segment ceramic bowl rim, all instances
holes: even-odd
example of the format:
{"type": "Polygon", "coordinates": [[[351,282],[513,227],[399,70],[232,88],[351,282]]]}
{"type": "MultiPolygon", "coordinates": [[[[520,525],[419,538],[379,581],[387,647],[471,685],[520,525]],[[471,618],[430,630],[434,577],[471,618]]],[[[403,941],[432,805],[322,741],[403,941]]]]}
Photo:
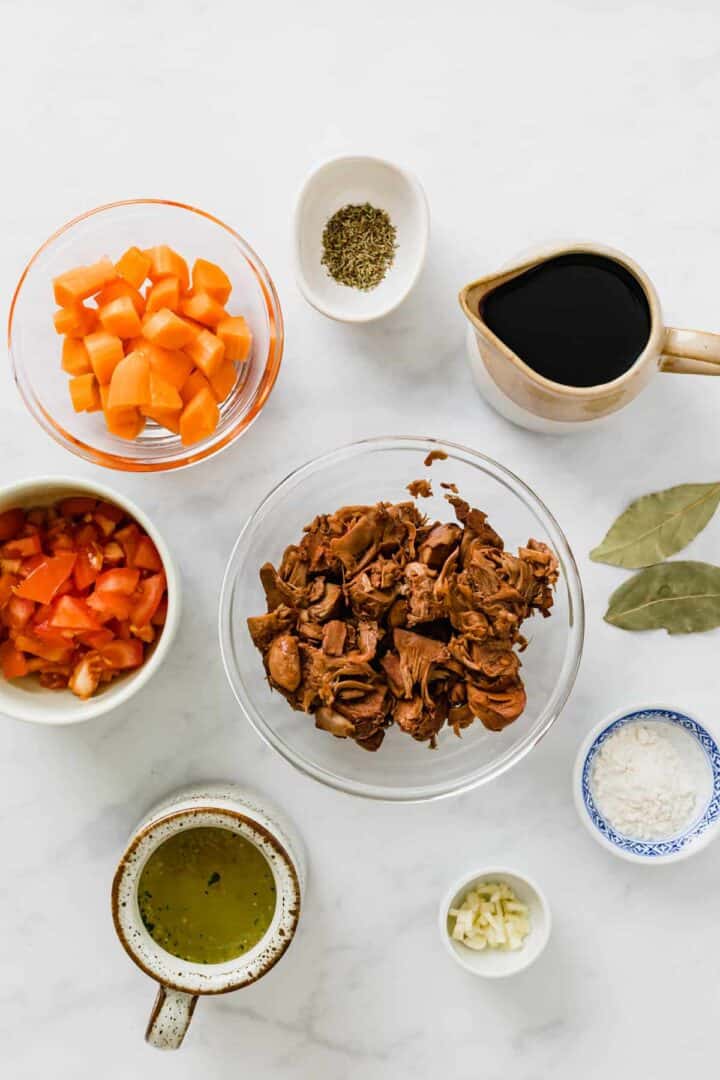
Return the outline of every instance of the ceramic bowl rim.
{"type": "MultiPolygon", "coordinates": [[[[487,979],[507,978],[526,970],[541,956],[547,945],[552,931],[552,915],[550,906],[545,893],[533,878],[513,867],[506,865],[490,864],[466,873],[455,880],[444,894],[438,909],[438,930],[446,950],[460,967],[472,974],[487,979]],[[454,899],[461,891],[466,890],[475,883],[497,878],[501,881],[509,876],[519,879],[535,897],[543,913],[544,929],[535,931],[531,928],[530,937],[535,933],[542,934],[537,940],[536,952],[526,954],[525,963],[511,970],[483,970],[464,960],[462,953],[454,948],[447,927],[447,920],[450,908],[454,899]]],[[[521,950],[514,954],[522,960],[521,950]]]]}
{"type": "Polygon", "coordinates": [[[168,614],[163,630],[151,655],[137,671],[128,673],[111,696],[102,694],[85,702],[78,700],[77,707],[55,716],[46,696],[36,699],[28,694],[27,708],[19,706],[15,700],[7,701],[0,681],[0,712],[19,720],[51,726],[63,726],[89,721],[106,714],[124,704],[146,684],[164,661],[173,643],[179,623],[181,610],[181,580],[174,558],[164,537],[146,513],[132,499],[101,482],[83,477],[72,477],[66,474],[46,474],[35,477],[28,477],[0,487],[0,503],[9,505],[14,498],[20,503],[33,497],[29,491],[44,487],[50,495],[54,489],[60,491],[69,489],[93,495],[120,506],[144,528],[158,549],[167,578],[168,614]]]}
{"type": "Polygon", "coordinates": [[[720,833],[720,746],[716,737],[697,716],[693,711],[673,704],[655,702],[622,707],[614,710],[594,726],[583,739],[577,752],[572,775],[573,799],[579,817],[585,828],[601,847],[624,860],[645,865],[663,865],[691,857],[707,846],[720,833]],[[612,837],[606,836],[597,825],[587,804],[588,797],[592,801],[585,774],[586,766],[591,753],[596,750],[599,738],[611,729],[658,714],[661,719],[674,724],[684,720],[689,723],[680,725],[691,734],[707,759],[713,779],[713,790],[708,805],[700,819],[696,819],[687,831],[665,841],[634,841],[615,833],[592,803],[593,812],[607,827],[612,837]],[[629,846],[660,849],[669,845],[677,845],[672,851],[650,850],[640,852],[631,850],[629,846]],[[705,740],[712,744],[709,750],[705,740]]]}
{"type": "Polygon", "coordinates": [[[306,301],[320,313],[337,322],[360,324],[372,322],[384,317],[397,309],[415,287],[425,264],[429,242],[430,222],[429,205],[425,191],[417,176],[411,171],[386,158],[375,155],[355,154],[348,153],[329,157],[321,161],[311,168],[303,180],[296,199],[293,215],[293,255],[295,275],[298,286],[306,301]],[[376,311],[364,314],[342,313],[339,309],[327,307],[312,288],[304,272],[300,250],[305,204],[312,185],[323,171],[342,162],[369,162],[386,167],[401,176],[420,209],[420,249],[415,268],[406,287],[386,305],[376,311]]]}

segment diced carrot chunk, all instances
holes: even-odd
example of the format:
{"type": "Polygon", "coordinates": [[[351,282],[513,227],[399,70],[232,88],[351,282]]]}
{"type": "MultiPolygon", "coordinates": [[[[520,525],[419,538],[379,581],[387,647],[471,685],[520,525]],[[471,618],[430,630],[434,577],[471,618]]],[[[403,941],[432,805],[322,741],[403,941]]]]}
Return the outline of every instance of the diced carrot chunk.
{"type": "Polygon", "coordinates": [[[140,410],[143,416],[154,421],[176,434],[180,434],[180,423],[181,409],[172,410],[168,409],[157,409],[150,406],[142,406],[140,410]]]}
{"type": "Polygon", "coordinates": [[[195,292],[182,300],[180,304],[180,310],[183,315],[205,326],[212,327],[216,326],[228,316],[222,305],[207,292],[195,292]]]}
{"type": "Polygon", "coordinates": [[[183,402],[179,392],[174,386],[150,367],[150,404],[152,408],[164,410],[181,410],[183,402]]]}
{"type": "Polygon", "coordinates": [[[82,303],[76,303],[60,309],[53,315],[53,321],[57,333],[76,338],[81,338],[95,330],[98,322],[98,317],[95,309],[85,307],[82,303]]]}
{"type": "Polygon", "coordinates": [[[180,302],[180,283],[177,277],[169,276],[159,280],[147,289],[146,309],[149,314],[165,308],[177,313],[180,302]]]}
{"type": "Polygon", "coordinates": [[[132,337],[140,333],[141,329],[140,319],[131,298],[127,296],[120,296],[99,308],[99,318],[105,330],[122,338],[132,337]]]}
{"type": "Polygon", "coordinates": [[[139,289],[148,275],[151,264],[151,258],[134,245],[129,248],[115,265],[116,272],[135,289],[139,289]]]}
{"type": "Polygon", "coordinates": [[[209,378],[219,369],[223,362],[225,349],[223,341],[214,334],[208,330],[203,330],[185,350],[187,354],[195,364],[209,378]]]}
{"type": "Polygon", "coordinates": [[[85,337],[84,342],[93,370],[100,384],[105,385],[109,384],[116,366],[123,358],[123,348],[121,339],[103,330],[96,332],[85,337]]]}
{"type": "Polygon", "coordinates": [[[189,376],[192,369],[192,362],[183,351],[166,349],[143,340],[140,348],[148,358],[152,370],[177,389],[181,388],[189,376]]]}
{"type": "Polygon", "coordinates": [[[209,380],[212,391],[217,401],[220,402],[224,401],[233,388],[237,377],[237,370],[232,360],[225,360],[221,366],[209,380]]]}
{"type": "Polygon", "coordinates": [[[192,445],[210,436],[216,429],[219,418],[219,413],[216,401],[209,389],[203,387],[184,408],[180,418],[180,434],[183,445],[192,445]]]}
{"type": "Polygon", "coordinates": [[[86,411],[91,412],[98,411],[101,407],[101,403],[97,380],[94,374],[90,373],[76,376],[69,380],[69,388],[73,406],[76,412],[86,411]]]}
{"type": "Polygon", "coordinates": [[[98,293],[96,297],[98,308],[102,308],[114,300],[124,296],[130,297],[139,317],[145,313],[145,299],[141,293],[126,281],[121,278],[107,286],[98,293]]]}
{"type": "Polygon", "coordinates": [[[78,338],[66,337],[63,342],[61,367],[67,373],[73,375],[81,375],[90,373],[92,369],[88,352],[83,340],[78,338]]]}
{"type": "Polygon", "coordinates": [[[233,316],[225,319],[217,325],[216,331],[218,338],[225,344],[225,355],[227,359],[243,362],[248,359],[252,345],[252,335],[245,319],[241,316],[233,316]]]}
{"type": "Polygon", "coordinates": [[[193,291],[198,292],[204,291],[216,299],[221,305],[225,305],[233,288],[229,278],[221,268],[212,262],[202,259],[197,259],[194,264],[192,273],[193,291]]]}
{"type": "Polygon", "coordinates": [[[195,340],[195,331],[181,318],[168,309],[161,309],[150,316],[145,323],[143,329],[143,336],[152,343],[168,349],[180,349],[195,340]]]}
{"type": "Polygon", "coordinates": [[[106,424],[109,432],[123,438],[132,440],[141,433],[145,425],[145,418],[137,408],[129,407],[110,409],[108,405],[110,390],[110,386],[100,386],[100,393],[106,424]]]}
{"type": "Polygon", "coordinates": [[[170,247],[166,245],[160,245],[149,249],[146,253],[152,262],[147,276],[154,282],[168,276],[178,277],[182,291],[187,290],[189,283],[189,274],[186,261],[170,247]]]}
{"type": "Polygon", "coordinates": [[[88,266],[81,266],[60,275],[54,279],[53,284],[55,301],[59,306],[64,307],[83,300],[95,294],[117,277],[114,265],[109,258],[105,257],[96,263],[88,266]]]}
{"type": "Polygon", "coordinates": [[[140,351],[136,351],[129,354],[120,361],[113,372],[107,406],[109,411],[123,408],[134,407],[151,403],[150,390],[150,367],[146,356],[140,351]]]}
{"type": "Polygon", "coordinates": [[[197,393],[203,388],[210,389],[210,383],[203,373],[199,369],[194,369],[180,390],[180,395],[184,404],[188,404],[197,393]]]}

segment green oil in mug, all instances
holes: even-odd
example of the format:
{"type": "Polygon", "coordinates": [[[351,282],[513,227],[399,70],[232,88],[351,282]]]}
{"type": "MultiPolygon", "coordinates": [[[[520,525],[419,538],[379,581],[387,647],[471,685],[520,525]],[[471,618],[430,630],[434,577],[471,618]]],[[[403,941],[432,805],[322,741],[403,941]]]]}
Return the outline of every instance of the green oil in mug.
{"type": "Polygon", "coordinates": [[[217,827],[198,827],[182,830],[163,842],[150,856],[139,878],[138,901],[142,921],[154,941],[172,955],[193,963],[216,964],[232,960],[250,951],[262,938],[271,924],[276,906],[276,891],[272,870],[262,853],[254,844],[234,831],[217,827]]]}

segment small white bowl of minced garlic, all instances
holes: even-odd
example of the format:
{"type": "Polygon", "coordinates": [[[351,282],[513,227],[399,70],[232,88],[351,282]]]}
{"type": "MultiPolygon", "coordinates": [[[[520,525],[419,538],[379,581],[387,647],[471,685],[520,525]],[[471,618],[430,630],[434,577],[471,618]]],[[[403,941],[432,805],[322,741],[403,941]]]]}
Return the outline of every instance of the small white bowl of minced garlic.
{"type": "Polygon", "coordinates": [[[469,873],[453,884],[445,896],[439,908],[439,931],[446,948],[459,965],[475,975],[491,978],[513,975],[527,968],[540,956],[549,938],[551,926],[550,910],[544,894],[532,880],[514,870],[502,867],[490,867],[469,873]]]}

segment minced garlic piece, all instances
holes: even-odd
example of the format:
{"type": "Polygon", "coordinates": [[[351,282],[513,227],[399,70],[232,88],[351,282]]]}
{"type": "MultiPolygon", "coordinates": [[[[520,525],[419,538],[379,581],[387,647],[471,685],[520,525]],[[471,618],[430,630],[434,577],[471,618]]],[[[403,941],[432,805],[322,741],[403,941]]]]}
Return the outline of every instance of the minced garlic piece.
{"type": "Polygon", "coordinates": [[[450,908],[449,915],[455,919],[451,932],[451,937],[472,949],[482,950],[487,947],[505,950],[517,950],[521,947],[530,930],[529,908],[519,901],[512,889],[506,883],[484,882],[469,890],[458,908],[450,908]]]}

